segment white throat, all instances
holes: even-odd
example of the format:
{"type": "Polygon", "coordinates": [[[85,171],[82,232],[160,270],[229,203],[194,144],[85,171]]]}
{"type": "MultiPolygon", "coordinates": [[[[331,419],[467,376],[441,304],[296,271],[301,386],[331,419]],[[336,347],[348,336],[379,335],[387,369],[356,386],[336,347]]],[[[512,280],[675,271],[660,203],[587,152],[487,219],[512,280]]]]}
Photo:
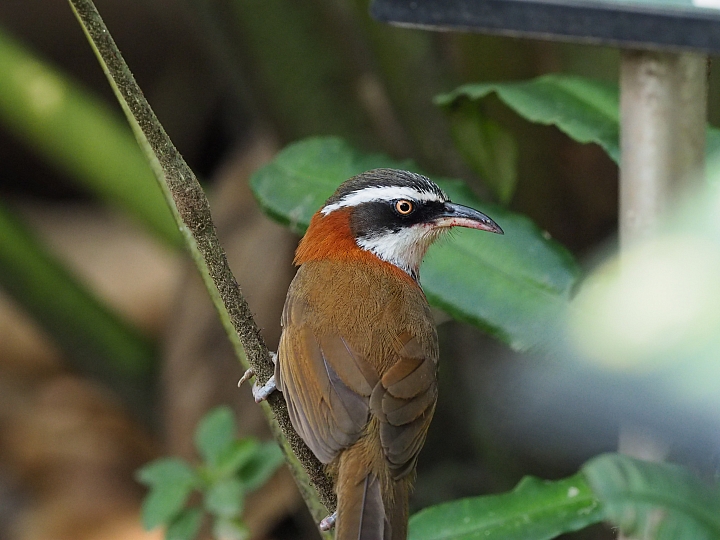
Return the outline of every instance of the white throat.
{"type": "Polygon", "coordinates": [[[375,254],[378,258],[394,265],[409,274],[414,280],[419,280],[419,268],[428,248],[444,229],[439,229],[427,224],[420,224],[410,227],[404,228],[396,232],[388,231],[377,235],[358,238],[356,241],[359,247],[375,254]]]}

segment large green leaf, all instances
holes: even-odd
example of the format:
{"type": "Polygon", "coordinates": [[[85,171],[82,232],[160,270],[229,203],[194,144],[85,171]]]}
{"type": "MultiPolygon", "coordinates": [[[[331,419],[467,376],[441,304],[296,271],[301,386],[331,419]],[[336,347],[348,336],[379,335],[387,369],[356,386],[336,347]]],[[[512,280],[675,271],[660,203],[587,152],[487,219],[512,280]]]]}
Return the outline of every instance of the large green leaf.
{"type": "Polygon", "coordinates": [[[666,463],[652,463],[617,454],[606,454],[592,459],[582,469],[592,490],[605,507],[607,519],[616,525],[625,533],[638,538],[652,538],[656,540],[674,540],[678,539],[711,540],[720,538],[720,486],[706,485],[682,467],[666,463]]]}
{"type": "Polygon", "coordinates": [[[603,520],[604,515],[601,507],[581,473],[569,478],[552,482],[526,476],[511,492],[495,495],[463,499],[435,506],[421,511],[410,519],[409,540],[460,540],[464,539],[543,540],[554,538],[560,534],[575,531],[603,520]]]}
{"type": "MultiPolygon", "coordinates": [[[[552,74],[521,82],[481,83],[466,84],[450,92],[436,97],[435,103],[452,110],[465,100],[478,101],[493,93],[509,107],[522,117],[534,123],[553,125],[580,143],[595,143],[602,147],[615,162],[620,161],[619,136],[619,103],[617,86],[576,76],[552,74]]],[[[708,127],[707,148],[710,155],[720,150],[720,135],[717,128],[708,127]]]]}
{"type": "MultiPolygon", "coordinates": [[[[506,231],[504,236],[461,230],[448,239],[432,247],[421,270],[421,281],[429,300],[458,318],[483,327],[519,350],[540,343],[550,321],[557,320],[566,303],[578,274],[577,266],[568,252],[545,234],[526,217],[480,202],[460,181],[434,178],[454,201],[475,207],[491,216],[506,231]]],[[[256,172],[251,181],[254,192],[262,207],[272,216],[299,232],[304,231],[312,215],[344,180],[369,169],[383,167],[418,170],[412,162],[399,162],[382,155],[368,155],[357,152],[338,138],[313,138],[288,146],[269,164],[256,172]]]]}
{"type": "Polygon", "coordinates": [[[175,245],[180,245],[181,238],[149,166],[126,124],[108,106],[50,65],[33,54],[0,30],[0,119],[16,135],[40,154],[43,158],[94,194],[114,205],[121,207],[136,217],[165,240],[175,245]]]}

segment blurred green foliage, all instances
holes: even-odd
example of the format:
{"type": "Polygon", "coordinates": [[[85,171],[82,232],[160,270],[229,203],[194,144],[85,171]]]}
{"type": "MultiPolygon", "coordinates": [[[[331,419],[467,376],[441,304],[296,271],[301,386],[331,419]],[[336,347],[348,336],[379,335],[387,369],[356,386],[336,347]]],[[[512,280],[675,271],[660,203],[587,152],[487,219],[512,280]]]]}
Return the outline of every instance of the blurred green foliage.
{"type": "Polygon", "coordinates": [[[195,445],[203,461],[195,467],[178,458],[162,458],[148,464],[137,472],[137,480],[151,488],[143,504],[142,515],[143,524],[148,530],[162,525],[166,525],[165,539],[170,540],[191,540],[198,534],[205,513],[211,518],[214,538],[242,540],[249,537],[249,533],[241,518],[245,495],[263,485],[284,461],[279,447],[273,442],[262,443],[250,438],[236,439],[235,414],[227,407],[218,407],[207,414],[198,425],[195,434],[195,445]],[[194,491],[200,491],[203,506],[187,505],[194,491]]]}
{"type": "MultiPolygon", "coordinates": [[[[45,159],[99,198],[126,211],[142,222],[160,238],[175,247],[179,246],[180,236],[154,179],[152,172],[127,126],[118,115],[92,94],[26,49],[0,29],[0,120],[45,159]]],[[[3,205],[0,210],[0,280],[8,292],[37,319],[68,355],[72,365],[80,371],[94,375],[117,388],[130,403],[140,400],[144,408],[150,401],[150,379],[156,363],[156,345],[101,301],[53,255],[21,220],[3,205]]]]}
{"type": "Polygon", "coordinates": [[[666,463],[651,463],[621,455],[608,454],[596,457],[582,468],[589,484],[605,509],[605,519],[615,523],[624,534],[637,538],[651,538],[657,540],[670,540],[683,539],[710,540],[720,537],[720,485],[707,485],[683,467],[666,463]]]}
{"type": "Polygon", "coordinates": [[[102,101],[25,48],[0,29],[0,120],[45,159],[93,194],[112,205],[123,209],[139,220],[170,245],[180,247],[180,237],[150,168],[126,123],[102,101]]]}

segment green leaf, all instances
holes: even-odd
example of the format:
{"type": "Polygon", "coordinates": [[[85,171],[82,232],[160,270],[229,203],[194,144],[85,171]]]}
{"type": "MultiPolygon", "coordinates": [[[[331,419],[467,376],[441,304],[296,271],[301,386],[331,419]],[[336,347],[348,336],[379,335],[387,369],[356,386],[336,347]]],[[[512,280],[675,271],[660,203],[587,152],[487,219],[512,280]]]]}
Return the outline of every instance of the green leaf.
{"type": "Polygon", "coordinates": [[[510,493],[463,499],[427,508],[414,515],[410,520],[409,533],[410,540],[457,540],[474,538],[512,540],[542,540],[554,538],[560,534],[575,531],[603,520],[602,508],[588,486],[583,475],[579,473],[569,478],[552,482],[530,477],[524,478],[510,493]]]}
{"type": "Polygon", "coordinates": [[[279,446],[275,442],[269,441],[259,445],[253,456],[242,466],[238,472],[240,478],[248,491],[252,491],[264,485],[284,461],[284,456],[279,446]]]}
{"type": "Polygon", "coordinates": [[[239,516],[242,511],[245,490],[241,481],[236,478],[227,478],[212,485],[205,494],[205,506],[208,511],[218,516],[228,518],[239,516]]]}
{"type": "Polygon", "coordinates": [[[148,164],[127,126],[118,115],[103,102],[25,48],[0,30],[0,120],[18,137],[41,154],[43,158],[94,194],[113,205],[123,208],[172,245],[180,246],[181,238],[148,164]]]}
{"type": "Polygon", "coordinates": [[[494,193],[501,203],[506,204],[512,199],[517,183],[517,162],[518,156],[517,145],[513,136],[499,124],[483,115],[479,107],[469,102],[463,102],[458,106],[453,108],[450,115],[452,133],[457,147],[469,165],[480,175],[484,182],[494,193]]]}
{"type": "Polygon", "coordinates": [[[136,472],[136,479],[151,488],[142,505],[142,520],[144,527],[148,530],[169,522],[179,514],[193,490],[198,485],[198,480],[192,469],[182,460],[175,458],[163,458],[151,462],[136,472]]]}
{"type": "Polygon", "coordinates": [[[175,458],[164,458],[153,461],[136,472],[136,477],[138,481],[151,487],[150,491],[143,501],[142,508],[142,521],[144,526],[148,531],[160,525],[169,523],[182,509],[197,484],[197,478],[192,469],[182,460],[175,458]]]}
{"type": "Polygon", "coordinates": [[[143,484],[150,486],[154,486],[162,484],[183,485],[187,484],[192,486],[196,483],[197,478],[194,472],[186,462],[177,458],[162,458],[151,462],[140,469],[136,473],[136,479],[143,484]]]}
{"type": "Polygon", "coordinates": [[[257,440],[250,438],[243,438],[233,442],[227,450],[219,457],[214,473],[219,478],[228,476],[234,474],[242,467],[253,459],[261,446],[257,440]]]}
{"type": "MultiPolygon", "coordinates": [[[[615,85],[572,75],[550,74],[526,81],[516,82],[499,82],[466,84],[448,93],[437,96],[434,102],[450,111],[462,106],[465,100],[477,102],[495,92],[499,99],[519,115],[531,122],[546,125],[554,125],[573,139],[581,143],[595,143],[602,147],[617,164],[620,160],[619,137],[619,106],[618,89],[615,85]]],[[[720,152],[720,130],[709,125],[707,133],[707,156],[720,152]]]]}
{"type": "Polygon", "coordinates": [[[195,433],[195,444],[202,457],[210,467],[216,467],[223,454],[229,451],[235,439],[236,428],[234,415],[231,409],[225,405],[214,409],[206,414],[200,422],[195,433]]]}
{"type": "Polygon", "coordinates": [[[464,99],[477,101],[494,92],[507,105],[521,116],[531,122],[555,126],[575,140],[582,143],[597,143],[607,152],[614,161],[619,162],[619,111],[617,86],[574,76],[552,74],[543,76],[529,81],[500,83],[480,83],[464,85],[449,93],[437,96],[435,100],[436,104],[451,109],[464,99]]]}
{"type": "Polygon", "coordinates": [[[250,538],[250,532],[246,525],[239,519],[218,518],[215,522],[213,528],[213,534],[214,538],[224,540],[246,540],[250,538]]]}
{"type": "Polygon", "coordinates": [[[652,463],[617,454],[606,454],[592,459],[581,469],[593,491],[605,507],[607,518],[625,533],[634,537],[661,540],[689,539],[698,540],[710,540],[720,538],[720,485],[706,485],[682,467],[666,463],[652,463]]]}
{"type": "MultiPolygon", "coordinates": [[[[474,207],[490,215],[506,231],[504,236],[461,230],[430,248],[426,261],[421,270],[422,285],[430,302],[444,309],[457,318],[483,327],[517,349],[524,349],[542,341],[551,323],[560,319],[579,271],[571,255],[561,246],[553,241],[526,217],[478,201],[461,181],[434,178],[454,201],[474,207]]],[[[252,175],[251,185],[260,204],[267,213],[299,232],[304,231],[314,213],[344,180],[369,169],[380,167],[402,168],[420,172],[412,162],[399,162],[382,155],[367,155],[359,153],[338,138],[312,138],[290,145],[277,155],[273,161],[252,175]]]]}
{"type": "Polygon", "coordinates": [[[167,529],[165,535],[165,540],[191,540],[197,536],[202,522],[203,513],[201,509],[196,508],[187,509],[180,513],[176,519],[174,519],[167,529]]]}

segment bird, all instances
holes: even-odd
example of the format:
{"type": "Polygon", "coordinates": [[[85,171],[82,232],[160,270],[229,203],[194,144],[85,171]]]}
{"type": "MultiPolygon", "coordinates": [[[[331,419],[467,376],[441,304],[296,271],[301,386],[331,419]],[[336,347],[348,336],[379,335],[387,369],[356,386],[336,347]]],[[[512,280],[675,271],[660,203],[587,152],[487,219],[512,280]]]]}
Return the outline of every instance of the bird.
{"type": "Polygon", "coordinates": [[[426,176],[407,171],[383,168],[370,170],[346,180],[314,215],[295,253],[296,274],[290,286],[281,318],[282,330],[273,377],[266,385],[253,387],[257,402],[276,389],[283,392],[292,426],[332,477],[337,495],[337,511],[324,525],[335,522],[335,540],[406,540],[410,497],[418,456],[424,443],[437,402],[439,345],[432,314],[419,280],[420,265],[430,244],[452,227],[465,227],[503,234],[501,227],[478,210],[452,203],[444,191],[426,176]]]}

